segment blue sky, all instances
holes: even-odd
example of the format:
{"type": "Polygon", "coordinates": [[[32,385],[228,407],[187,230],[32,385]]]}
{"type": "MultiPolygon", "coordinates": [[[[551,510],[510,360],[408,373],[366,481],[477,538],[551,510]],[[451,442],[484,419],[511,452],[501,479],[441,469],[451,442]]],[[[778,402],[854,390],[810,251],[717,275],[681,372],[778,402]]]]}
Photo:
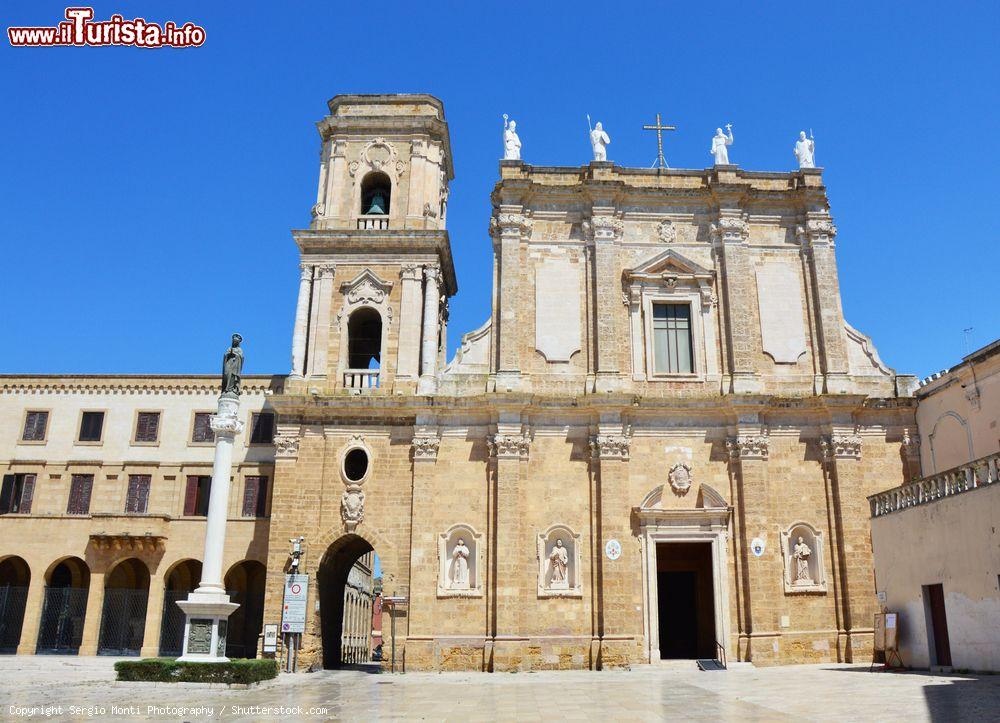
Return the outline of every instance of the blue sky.
{"type": "MultiPolygon", "coordinates": [[[[332,95],[347,92],[432,92],[445,102],[456,166],[448,220],[461,292],[451,304],[450,346],[488,317],[490,300],[489,193],[497,177],[501,113],[517,119],[527,163],[569,165],[588,162],[585,113],[603,121],[613,140],[608,157],[622,165],[647,166],[655,159],[655,138],[640,128],[660,112],[679,129],[665,140],[668,160],[673,167],[705,168],[713,128],[731,121],[736,137],[730,159],[749,170],[791,170],[791,147],[799,129],[813,128],[838,231],[838,253],[845,317],[873,338],[886,364],[920,376],[956,363],[964,352],[963,328],[972,327],[970,346],[975,349],[1000,336],[997,188],[999,3],[551,3],[383,3],[325,2],[267,3],[99,2],[94,14],[200,23],[208,34],[204,47],[182,50],[119,48],[12,48],[0,39],[0,144],[0,232],[3,266],[0,373],[215,373],[232,329],[245,335],[248,373],[287,373],[298,272],[290,230],[307,226],[317,178],[318,137],[314,126],[332,95]]],[[[8,25],[51,25],[63,18],[64,3],[4,1],[0,17],[8,25]]]]}

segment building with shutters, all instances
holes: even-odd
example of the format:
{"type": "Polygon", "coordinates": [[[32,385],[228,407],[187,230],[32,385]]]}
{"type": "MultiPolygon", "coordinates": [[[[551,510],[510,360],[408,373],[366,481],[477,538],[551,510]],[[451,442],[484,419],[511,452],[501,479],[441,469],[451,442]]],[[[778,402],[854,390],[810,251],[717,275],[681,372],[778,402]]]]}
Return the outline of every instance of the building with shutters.
{"type": "MultiPolygon", "coordinates": [[[[494,251],[492,308],[484,325],[463,335],[455,358],[446,360],[449,303],[458,290],[447,223],[453,160],[443,103],[429,95],[340,95],[318,125],[321,149],[318,190],[309,227],[291,232],[302,262],[289,375],[248,380],[242,410],[273,419],[273,441],[251,417],[236,461],[226,555],[251,580],[263,579],[263,621],[279,623],[289,538],[305,536],[300,572],[310,575],[308,615],[299,658],[303,665],[334,667],[348,660],[344,597],[357,561],[376,552],[383,572],[385,659],[394,643],[398,663],[408,670],[507,670],[622,667],[669,658],[723,658],[764,664],[869,660],[875,607],[867,496],[919,474],[919,461],[903,441],[915,434],[914,381],[884,364],[870,339],[843,319],[835,254],[836,233],[820,169],[757,173],[729,165],[705,169],[625,168],[610,162],[538,167],[528,159],[500,161],[486,239],[494,251]]],[[[217,383],[207,378],[0,378],[0,464],[20,507],[0,516],[0,570],[28,597],[17,650],[36,650],[48,605],[85,606],[72,620],[74,649],[93,653],[101,647],[101,605],[131,605],[134,595],[109,591],[148,589],[147,611],[166,610],[169,595],[196,583],[211,446],[196,439],[199,411],[211,410],[217,383]],[[134,441],[152,422],[138,414],[160,409],[159,443],[134,441]],[[104,432],[93,442],[97,422],[84,414],[104,411],[104,432]]],[[[146,613],[140,652],[153,654],[166,626],[146,613]]]]}

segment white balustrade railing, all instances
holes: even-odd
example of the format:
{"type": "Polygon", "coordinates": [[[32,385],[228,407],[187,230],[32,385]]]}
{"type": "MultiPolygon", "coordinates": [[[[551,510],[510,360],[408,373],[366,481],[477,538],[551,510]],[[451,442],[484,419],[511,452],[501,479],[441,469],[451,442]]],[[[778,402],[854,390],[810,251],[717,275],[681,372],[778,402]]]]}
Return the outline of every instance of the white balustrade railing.
{"type": "Polygon", "coordinates": [[[1000,480],[1000,453],[995,453],[964,465],[872,495],[868,497],[872,517],[877,517],[901,510],[929,503],[942,498],[951,496],[996,483],[1000,480]]]}
{"type": "Polygon", "coordinates": [[[379,387],[379,369],[347,369],[343,371],[343,384],[346,389],[363,390],[375,389],[379,387]]]}
{"type": "Polygon", "coordinates": [[[357,230],[385,230],[389,228],[389,216],[380,214],[368,214],[357,218],[357,230]]]}

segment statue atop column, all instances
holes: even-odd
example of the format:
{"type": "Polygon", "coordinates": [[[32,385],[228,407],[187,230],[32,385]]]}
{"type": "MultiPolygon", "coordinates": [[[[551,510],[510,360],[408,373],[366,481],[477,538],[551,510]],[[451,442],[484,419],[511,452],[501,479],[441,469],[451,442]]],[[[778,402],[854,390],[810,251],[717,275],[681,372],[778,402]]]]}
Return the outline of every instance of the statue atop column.
{"type": "Polygon", "coordinates": [[[504,125],[503,141],[504,143],[504,160],[521,160],[521,142],[516,132],[516,121],[511,120],[508,124],[508,115],[503,113],[504,125]]]}
{"type": "Polygon", "coordinates": [[[793,558],[796,564],[795,584],[813,584],[809,570],[808,560],[812,550],[805,544],[802,536],[799,536],[797,543],[793,548],[793,558]]]}
{"type": "Polygon", "coordinates": [[[798,139],[794,147],[793,151],[798,161],[800,169],[807,168],[815,168],[815,143],[811,133],[809,138],[806,137],[805,131],[801,131],[798,139]]]}
{"type": "Polygon", "coordinates": [[[232,342],[230,348],[225,352],[223,362],[222,379],[221,394],[239,398],[241,391],[241,377],[244,355],[240,345],[243,340],[241,334],[236,333],[232,334],[232,342]]]}
{"type": "Polygon", "coordinates": [[[728,132],[728,138],[721,128],[717,128],[715,135],[712,140],[711,150],[710,151],[714,157],[714,165],[730,165],[727,147],[733,143],[734,139],[732,132],[732,125],[727,123],[725,127],[728,132]]]}
{"type": "Polygon", "coordinates": [[[594,156],[593,161],[607,161],[607,156],[606,147],[611,142],[609,136],[603,129],[602,123],[599,120],[590,132],[590,140],[594,156]]]}

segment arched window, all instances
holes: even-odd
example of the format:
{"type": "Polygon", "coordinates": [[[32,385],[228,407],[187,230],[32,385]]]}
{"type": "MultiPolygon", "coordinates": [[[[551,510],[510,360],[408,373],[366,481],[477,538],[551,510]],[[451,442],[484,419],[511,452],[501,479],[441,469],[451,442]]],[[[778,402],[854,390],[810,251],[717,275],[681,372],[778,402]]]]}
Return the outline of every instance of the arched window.
{"type": "Polygon", "coordinates": [[[367,174],[362,181],[361,190],[361,215],[389,215],[391,192],[391,180],[385,173],[374,171],[367,174]]]}
{"type": "Polygon", "coordinates": [[[362,307],[351,314],[348,321],[348,364],[350,369],[379,369],[381,360],[382,318],[378,311],[369,307],[362,307]]]}

